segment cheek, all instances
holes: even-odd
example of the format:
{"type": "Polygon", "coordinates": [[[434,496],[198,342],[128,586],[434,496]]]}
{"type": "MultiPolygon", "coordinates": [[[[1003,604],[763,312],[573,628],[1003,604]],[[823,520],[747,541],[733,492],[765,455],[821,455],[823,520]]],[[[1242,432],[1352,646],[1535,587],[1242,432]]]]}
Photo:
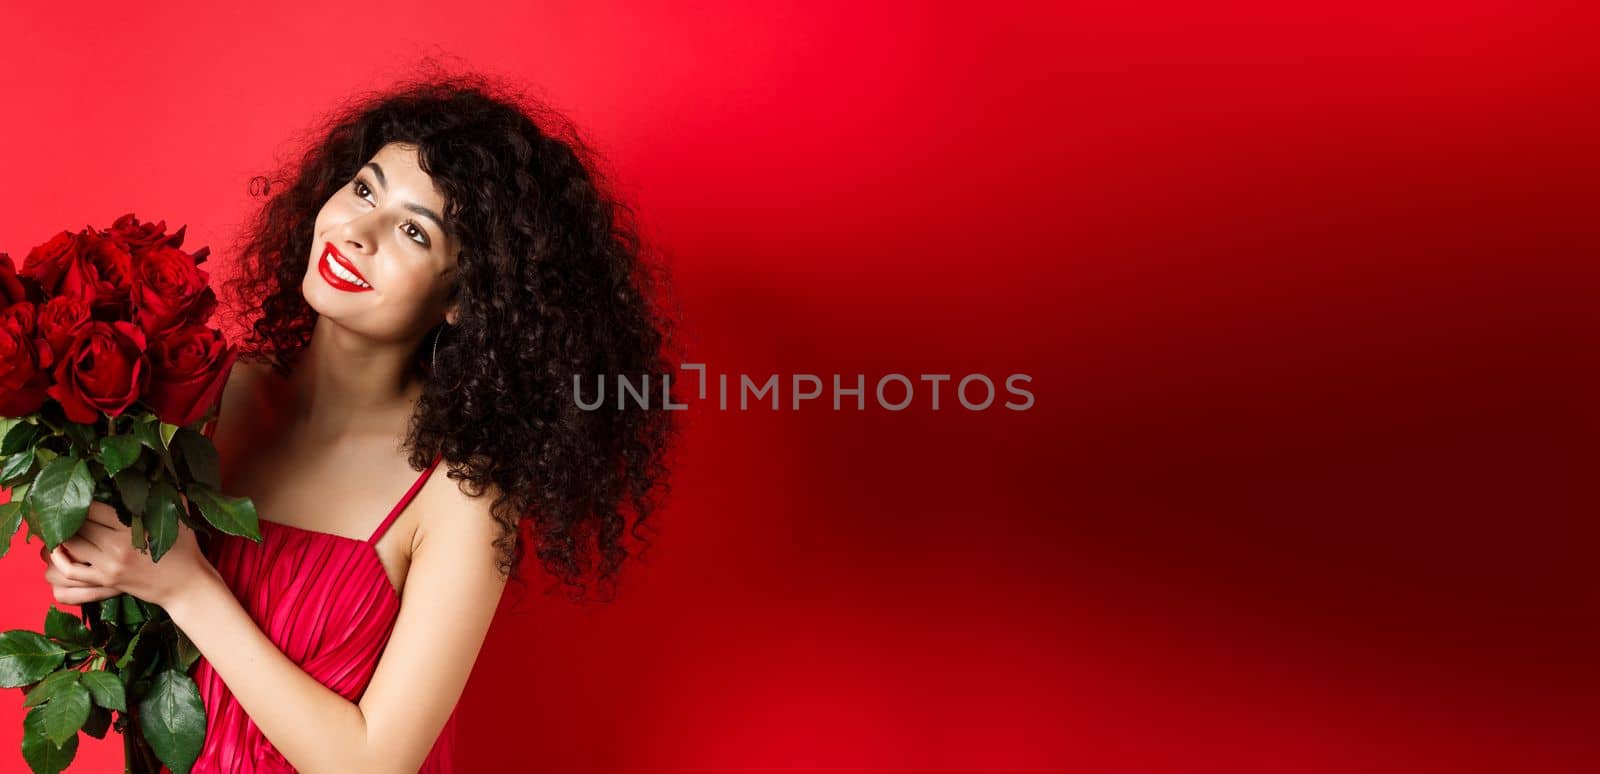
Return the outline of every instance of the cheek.
{"type": "Polygon", "coordinates": [[[320,247],[334,221],[332,217],[332,208],[325,206],[316,216],[313,228],[313,252],[320,252],[320,247]]]}
{"type": "Polygon", "coordinates": [[[407,271],[394,271],[387,276],[388,290],[386,294],[395,299],[403,300],[408,304],[420,305],[426,303],[431,296],[432,289],[425,276],[415,272],[407,271]]]}
{"type": "Polygon", "coordinates": [[[318,214],[316,221],[318,229],[326,229],[338,225],[350,217],[350,207],[334,199],[326,204],[318,214]]]}

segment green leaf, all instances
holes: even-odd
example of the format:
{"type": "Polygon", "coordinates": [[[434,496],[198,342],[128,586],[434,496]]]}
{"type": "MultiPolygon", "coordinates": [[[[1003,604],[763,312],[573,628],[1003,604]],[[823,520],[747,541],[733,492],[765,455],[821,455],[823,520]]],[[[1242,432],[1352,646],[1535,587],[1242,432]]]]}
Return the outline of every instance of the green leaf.
{"type": "Polygon", "coordinates": [[[163,422],[159,424],[159,432],[164,447],[171,448],[171,440],[180,428],[180,425],[171,424],[163,422]]]}
{"type": "Polygon", "coordinates": [[[103,599],[98,602],[98,610],[101,621],[108,624],[118,626],[122,625],[120,597],[116,596],[103,599]]]}
{"type": "Polygon", "coordinates": [[[180,629],[175,628],[177,639],[176,645],[179,665],[186,674],[202,654],[185,633],[180,629]]]}
{"type": "Polygon", "coordinates": [[[25,539],[29,541],[38,534],[32,514],[28,506],[26,496],[31,486],[31,481],[18,484],[11,488],[10,503],[18,503],[20,507],[20,516],[24,523],[28,525],[28,529],[25,539]]]}
{"type": "Polygon", "coordinates": [[[24,707],[33,707],[48,702],[61,692],[68,686],[77,684],[81,677],[81,672],[69,669],[53,671],[25,694],[24,707]]]}
{"type": "Polygon", "coordinates": [[[87,719],[91,705],[91,697],[89,691],[79,682],[74,682],[64,688],[39,710],[42,714],[45,732],[51,741],[58,746],[65,744],[67,740],[74,737],[87,719]]]}
{"type": "MultiPolygon", "coordinates": [[[[31,487],[31,481],[17,484],[11,488],[8,504],[15,503],[19,508],[19,516],[23,522],[29,525],[29,529],[25,539],[30,540],[37,532],[33,529],[31,515],[27,505],[26,495],[31,487]]],[[[0,552],[0,556],[5,555],[0,552]]]]}
{"type": "Polygon", "coordinates": [[[126,711],[126,702],[123,685],[117,676],[105,671],[90,671],[83,674],[81,682],[89,692],[95,704],[101,707],[122,711],[126,711]]]}
{"type": "Polygon", "coordinates": [[[132,427],[132,433],[144,446],[163,453],[166,449],[165,441],[161,438],[158,420],[150,419],[135,422],[132,427]]]}
{"type": "Polygon", "coordinates": [[[127,468],[114,475],[113,480],[122,497],[123,504],[133,515],[138,516],[144,513],[150,482],[143,472],[135,468],[127,468]]]}
{"type": "Polygon", "coordinates": [[[11,630],[0,634],[0,687],[7,688],[21,687],[39,681],[62,664],[67,651],[41,634],[26,630],[11,630]]]}
{"type": "Polygon", "coordinates": [[[44,632],[46,636],[68,644],[87,648],[91,643],[91,636],[89,631],[82,621],[76,616],[59,610],[52,605],[47,613],[44,632]]]}
{"type": "Polygon", "coordinates": [[[0,438],[3,438],[11,432],[17,425],[26,423],[26,420],[20,417],[0,417],[0,438]]]}
{"type": "Polygon", "coordinates": [[[116,662],[116,666],[118,670],[125,670],[134,657],[135,651],[145,630],[150,628],[151,623],[147,622],[139,627],[137,631],[124,649],[124,655],[119,658],[116,662]]]}
{"type": "Polygon", "coordinates": [[[9,550],[10,544],[21,524],[23,516],[23,502],[14,500],[0,506],[0,558],[4,557],[9,550]]]}
{"type": "Polygon", "coordinates": [[[25,536],[25,542],[31,542],[35,537],[40,535],[37,518],[24,497],[21,501],[22,505],[21,511],[24,522],[27,527],[27,533],[25,536]]]}
{"type": "Polygon", "coordinates": [[[131,539],[133,547],[142,551],[148,550],[148,537],[144,525],[144,520],[142,516],[134,516],[131,520],[130,525],[131,539]]]}
{"type": "Polygon", "coordinates": [[[117,597],[122,600],[122,610],[121,619],[124,625],[132,627],[142,625],[148,618],[144,609],[140,604],[138,599],[127,594],[117,597]]]}
{"type": "Polygon", "coordinates": [[[92,458],[85,461],[90,471],[90,477],[93,484],[91,499],[109,503],[118,501],[118,493],[112,483],[110,476],[106,473],[104,465],[97,459],[92,458]]]}
{"type": "Polygon", "coordinates": [[[97,459],[105,466],[108,475],[114,476],[135,463],[142,451],[142,445],[137,437],[131,434],[105,436],[100,441],[97,459]]]}
{"type": "MultiPolygon", "coordinates": [[[[150,682],[156,678],[159,672],[169,667],[163,663],[164,659],[155,657],[136,659],[141,663],[136,665],[141,670],[139,675],[143,680],[144,690],[147,691],[150,682]]],[[[156,644],[147,646],[147,651],[152,648],[162,648],[162,642],[156,644]]],[[[138,691],[134,691],[134,695],[145,695],[138,691]]],[[[164,635],[165,631],[160,633],[164,635]]]]}
{"type": "Polygon", "coordinates": [[[0,442],[0,454],[7,455],[13,455],[25,449],[31,449],[38,437],[47,432],[37,425],[19,420],[7,420],[16,422],[16,424],[5,428],[3,438],[0,442]]]}
{"type": "Polygon", "coordinates": [[[104,739],[106,734],[110,727],[112,720],[111,710],[101,706],[95,706],[91,708],[89,717],[83,727],[83,732],[97,739],[104,739]]]}
{"type": "Polygon", "coordinates": [[[195,683],[186,675],[175,669],[165,669],[157,676],[139,707],[141,728],[160,760],[168,766],[174,774],[187,774],[202,748],[205,731],[205,708],[195,683]]]}
{"type": "Polygon", "coordinates": [[[0,482],[10,482],[25,478],[31,472],[37,456],[34,448],[30,447],[6,457],[0,465],[0,482]]]}
{"type": "Polygon", "coordinates": [[[96,444],[96,439],[99,434],[94,424],[85,424],[73,422],[66,424],[63,433],[71,440],[74,451],[81,451],[86,453],[92,451],[96,444]]]}
{"type": "Polygon", "coordinates": [[[190,480],[197,481],[217,490],[221,489],[218,465],[218,454],[211,440],[200,433],[184,427],[175,437],[175,445],[189,473],[190,480]]]}
{"type": "Polygon", "coordinates": [[[82,619],[86,624],[97,641],[107,639],[112,633],[112,627],[107,626],[99,614],[99,601],[77,605],[82,619]]]}
{"type": "Polygon", "coordinates": [[[164,467],[170,470],[176,476],[176,472],[168,446],[170,434],[166,434],[162,423],[151,417],[136,423],[133,427],[133,434],[140,440],[141,444],[155,451],[160,459],[164,467]]]}
{"type": "Polygon", "coordinates": [[[35,516],[48,548],[53,550],[81,528],[89,508],[92,483],[86,463],[69,455],[55,459],[45,466],[36,479],[28,495],[28,506],[35,516]]]}
{"type": "Polygon", "coordinates": [[[222,532],[257,541],[261,540],[257,515],[253,502],[247,498],[234,498],[226,496],[203,484],[196,483],[190,486],[187,493],[188,499],[198,507],[207,521],[222,532]]]}
{"type": "Polygon", "coordinates": [[[152,562],[158,562],[176,541],[178,533],[178,523],[179,494],[170,484],[163,480],[158,480],[151,485],[143,517],[144,528],[152,562]]]}
{"type": "Polygon", "coordinates": [[[43,712],[44,707],[32,709],[24,718],[24,730],[22,744],[22,755],[34,774],[58,774],[73,762],[78,746],[78,737],[74,734],[62,745],[57,745],[51,742],[46,731],[43,712]]]}

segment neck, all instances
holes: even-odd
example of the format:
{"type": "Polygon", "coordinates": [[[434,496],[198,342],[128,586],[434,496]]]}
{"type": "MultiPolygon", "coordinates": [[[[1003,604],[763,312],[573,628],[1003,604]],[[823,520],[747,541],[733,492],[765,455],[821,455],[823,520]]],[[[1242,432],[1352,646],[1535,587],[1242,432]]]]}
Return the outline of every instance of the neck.
{"type": "Polygon", "coordinates": [[[379,343],[352,333],[326,318],[317,319],[311,340],[290,376],[291,419],[304,433],[303,437],[325,442],[358,435],[393,434],[406,426],[402,417],[409,417],[424,385],[410,362],[421,339],[379,343]]]}

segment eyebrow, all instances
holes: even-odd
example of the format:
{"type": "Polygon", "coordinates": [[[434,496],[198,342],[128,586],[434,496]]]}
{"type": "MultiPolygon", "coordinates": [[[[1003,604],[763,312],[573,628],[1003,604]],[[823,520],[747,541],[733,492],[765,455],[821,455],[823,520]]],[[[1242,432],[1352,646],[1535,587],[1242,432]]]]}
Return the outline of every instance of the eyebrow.
{"type": "MultiPolygon", "coordinates": [[[[418,204],[409,201],[404,203],[404,208],[433,220],[441,231],[448,234],[448,230],[439,215],[430,209],[418,204]]],[[[382,168],[375,161],[369,161],[364,165],[371,168],[380,186],[387,190],[386,178],[382,168]]]]}

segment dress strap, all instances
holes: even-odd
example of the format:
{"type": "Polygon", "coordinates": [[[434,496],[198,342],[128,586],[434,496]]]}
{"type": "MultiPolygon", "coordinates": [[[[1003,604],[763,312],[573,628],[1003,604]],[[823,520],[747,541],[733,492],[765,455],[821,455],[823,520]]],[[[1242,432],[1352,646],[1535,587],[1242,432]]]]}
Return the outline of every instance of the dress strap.
{"type": "Polygon", "coordinates": [[[375,544],[379,541],[398,516],[414,497],[426,482],[443,457],[441,451],[418,477],[396,505],[391,510],[385,519],[377,528],[367,542],[375,544]]]}

